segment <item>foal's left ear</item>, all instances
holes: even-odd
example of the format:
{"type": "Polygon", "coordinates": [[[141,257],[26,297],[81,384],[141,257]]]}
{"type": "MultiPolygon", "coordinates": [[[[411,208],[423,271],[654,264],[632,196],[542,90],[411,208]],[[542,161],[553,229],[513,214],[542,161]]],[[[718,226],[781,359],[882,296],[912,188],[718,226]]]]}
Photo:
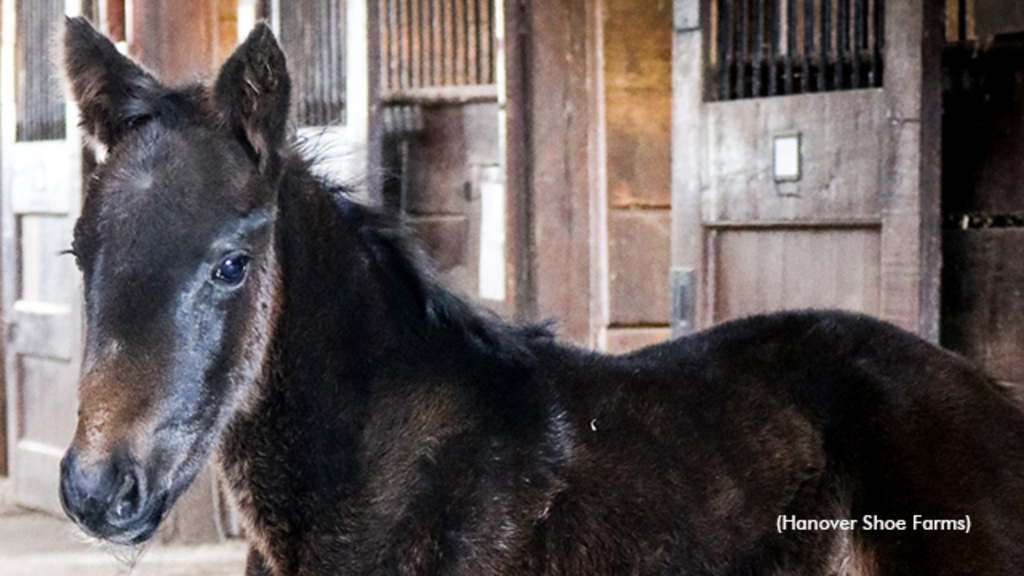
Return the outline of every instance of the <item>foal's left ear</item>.
{"type": "Polygon", "coordinates": [[[284,144],[291,88],[285,57],[270,28],[264,23],[259,23],[222,67],[215,84],[215,102],[221,118],[230,129],[251,146],[257,157],[261,171],[267,171],[276,161],[284,144]]]}

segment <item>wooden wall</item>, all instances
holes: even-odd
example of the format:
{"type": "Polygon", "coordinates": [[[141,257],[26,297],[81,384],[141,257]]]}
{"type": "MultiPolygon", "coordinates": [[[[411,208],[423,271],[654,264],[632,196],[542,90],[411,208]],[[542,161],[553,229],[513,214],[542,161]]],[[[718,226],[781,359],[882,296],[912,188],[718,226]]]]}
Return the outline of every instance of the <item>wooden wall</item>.
{"type": "MultiPolygon", "coordinates": [[[[386,155],[390,159],[387,171],[397,176],[386,189],[388,204],[396,207],[403,203],[404,214],[433,263],[443,284],[470,298],[478,301],[479,283],[481,183],[485,169],[498,166],[501,162],[498,131],[498,105],[495,101],[468,102],[437,102],[419,107],[416,129],[408,133],[393,135],[386,140],[386,155]],[[407,146],[407,174],[401,175],[401,149],[403,145],[407,146]],[[402,177],[407,181],[406,198],[399,198],[402,177]]],[[[501,302],[486,302],[500,312],[506,312],[501,302]]]]}
{"type": "Polygon", "coordinates": [[[667,338],[669,334],[669,281],[671,210],[672,30],[672,2],[668,0],[621,2],[606,0],[603,4],[604,99],[607,173],[607,221],[609,308],[607,347],[609,351],[624,351],[667,338]]]}
{"type": "Polygon", "coordinates": [[[159,72],[161,79],[170,84],[181,84],[210,76],[231,53],[237,43],[237,0],[132,0],[132,16],[129,53],[150,69],[159,72]]]}
{"type": "Polygon", "coordinates": [[[601,168],[594,164],[600,92],[590,83],[597,77],[596,8],[595,0],[524,0],[520,2],[506,2],[507,150],[508,241],[509,245],[510,293],[514,315],[521,320],[558,319],[560,336],[580,344],[594,344],[600,316],[600,288],[598,276],[591,276],[597,265],[590,240],[594,225],[592,195],[601,168]]]}

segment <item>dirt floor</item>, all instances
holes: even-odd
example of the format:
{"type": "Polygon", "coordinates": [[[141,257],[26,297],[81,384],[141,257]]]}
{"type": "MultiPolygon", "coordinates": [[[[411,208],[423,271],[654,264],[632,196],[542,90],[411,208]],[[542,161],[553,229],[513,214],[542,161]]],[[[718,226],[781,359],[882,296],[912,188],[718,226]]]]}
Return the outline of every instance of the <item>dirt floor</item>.
{"type": "Polygon", "coordinates": [[[244,572],[246,544],[235,540],[222,544],[189,547],[152,545],[134,553],[134,557],[122,551],[118,555],[87,541],[69,521],[7,505],[0,507],[0,576],[241,576],[244,572]]]}

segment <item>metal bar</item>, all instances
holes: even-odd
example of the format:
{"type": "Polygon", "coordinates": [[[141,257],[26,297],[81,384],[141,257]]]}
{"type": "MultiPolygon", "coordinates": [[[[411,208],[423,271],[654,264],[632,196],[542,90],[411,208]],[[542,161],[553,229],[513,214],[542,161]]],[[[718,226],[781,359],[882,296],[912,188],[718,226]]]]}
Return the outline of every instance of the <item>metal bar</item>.
{"type": "Polygon", "coordinates": [[[386,90],[394,90],[398,89],[395,73],[396,69],[395,60],[396,60],[395,39],[395,0],[381,0],[384,5],[381,9],[381,13],[386,16],[382,19],[381,33],[382,35],[382,44],[385,50],[385,58],[383,59],[387,68],[384,72],[384,83],[386,86],[386,90]]]}
{"type": "Polygon", "coordinates": [[[487,4],[488,24],[488,83],[497,83],[496,70],[496,57],[497,53],[495,23],[495,0],[486,0],[487,4]]]}
{"type": "Polygon", "coordinates": [[[473,0],[474,4],[474,12],[475,22],[473,35],[475,44],[475,69],[476,83],[481,84],[485,83],[482,64],[484,60],[483,53],[483,44],[482,40],[484,29],[480,4],[481,0],[473,0]]]}
{"type": "Polygon", "coordinates": [[[415,15],[413,12],[415,0],[406,0],[405,7],[404,35],[406,50],[405,54],[406,72],[406,88],[412,88],[416,87],[416,79],[414,61],[416,50],[414,29],[415,15]]]}
{"type": "Polygon", "coordinates": [[[958,12],[958,29],[957,33],[959,42],[965,42],[967,39],[967,0],[959,0],[957,8],[958,12]]]}
{"type": "Polygon", "coordinates": [[[463,37],[465,33],[465,29],[461,26],[464,9],[464,0],[454,0],[454,8],[452,22],[453,53],[454,59],[453,67],[454,71],[454,79],[453,84],[460,85],[465,83],[465,42],[463,37]]]}
{"type": "Polygon", "coordinates": [[[781,0],[770,0],[770,9],[768,17],[771,26],[770,51],[770,62],[769,91],[768,96],[776,96],[778,93],[778,64],[781,38],[779,6],[781,0]]]}
{"type": "Polygon", "coordinates": [[[820,32],[818,84],[818,91],[820,92],[828,90],[828,69],[830,61],[830,54],[832,31],[832,17],[831,8],[833,0],[821,0],[820,23],[820,32]]]}
{"type": "Polygon", "coordinates": [[[764,34],[764,0],[755,0],[755,9],[754,20],[755,24],[754,45],[752,64],[752,92],[754,97],[762,97],[764,62],[763,54],[764,34]]]}
{"type": "Polygon", "coordinates": [[[437,53],[436,59],[437,65],[437,76],[436,85],[447,85],[447,79],[446,75],[448,70],[447,59],[447,35],[446,9],[448,4],[448,0],[437,0],[437,53]]]}
{"type": "Polygon", "coordinates": [[[784,90],[786,95],[794,93],[794,55],[797,50],[797,37],[798,31],[797,12],[796,8],[797,4],[796,0],[787,0],[787,12],[786,16],[787,28],[786,33],[787,47],[787,51],[785,59],[785,77],[784,90]]]}
{"type": "Polygon", "coordinates": [[[729,67],[730,69],[731,51],[730,47],[731,39],[731,34],[729,14],[729,8],[730,0],[719,0],[718,23],[718,60],[719,100],[727,100],[731,99],[730,75],[729,67]]]}
{"type": "Polygon", "coordinates": [[[884,66],[884,61],[883,57],[885,42],[885,0],[874,0],[874,20],[873,31],[874,35],[872,75],[872,86],[879,87],[883,86],[884,66]]]}
{"type": "Polygon", "coordinates": [[[417,71],[417,87],[422,87],[428,85],[426,77],[426,62],[428,55],[429,46],[425,37],[426,26],[425,24],[426,12],[425,8],[430,2],[423,0],[415,0],[417,5],[417,45],[416,49],[417,71]]]}
{"type": "Polygon", "coordinates": [[[838,0],[837,11],[836,46],[835,77],[834,89],[839,90],[848,88],[848,84],[845,79],[845,61],[847,56],[849,35],[850,31],[849,20],[849,0],[838,0]]]}
{"type": "Polygon", "coordinates": [[[475,83],[472,74],[473,65],[472,63],[474,56],[472,49],[473,36],[470,24],[471,20],[470,11],[474,0],[464,0],[462,18],[462,22],[464,49],[464,57],[465,61],[464,65],[465,83],[470,84],[475,83]]]}
{"type": "Polygon", "coordinates": [[[748,96],[747,87],[747,73],[749,25],[749,0],[739,0],[737,3],[737,33],[739,37],[738,47],[736,59],[736,94],[738,98],[743,98],[748,96]]]}
{"type": "Polygon", "coordinates": [[[804,44],[801,53],[802,67],[801,90],[804,93],[809,93],[812,89],[811,77],[812,71],[812,59],[814,55],[815,27],[814,9],[815,0],[804,0],[804,7],[802,16],[804,32],[804,44]]]}
{"type": "Polygon", "coordinates": [[[866,0],[855,0],[854,15],[853,66],[852,71],[853,76],[851,84],[852,88],[862,88],[862,61],[863,51],[866,46],[866,33],[867,15],[866,0]]]}

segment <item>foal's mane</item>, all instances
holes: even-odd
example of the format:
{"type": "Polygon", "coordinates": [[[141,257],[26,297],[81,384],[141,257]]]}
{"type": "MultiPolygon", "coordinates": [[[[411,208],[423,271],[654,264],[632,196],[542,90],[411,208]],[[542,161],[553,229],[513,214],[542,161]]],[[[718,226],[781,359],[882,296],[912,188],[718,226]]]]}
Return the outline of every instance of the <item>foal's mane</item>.
{"type": "MultiPolygon", "coordinates": [[[[398,324],[402,327],[405,343],[413,345],[425,354],[436,354],[439,350],[468,352],[474,359],[491,358],[506,364],[525,366],[534,363],[533,344],[553,341],[552,321],[530,325],[516,325],[505,321],[492,311],[479,308],[443,286],[438,280],[431,260],[418,245],[413,230],[395,214],[356,201],[352,187],[335,183],[321,177],[315,177],[319,188],[330,197],[339,216],[355,233],[373,269],[386,284],[393,289],[395,313],[402,315],[398,324]]],[[[301,169],[310,173],[310,161],[303,161],[301,169]]]]}

